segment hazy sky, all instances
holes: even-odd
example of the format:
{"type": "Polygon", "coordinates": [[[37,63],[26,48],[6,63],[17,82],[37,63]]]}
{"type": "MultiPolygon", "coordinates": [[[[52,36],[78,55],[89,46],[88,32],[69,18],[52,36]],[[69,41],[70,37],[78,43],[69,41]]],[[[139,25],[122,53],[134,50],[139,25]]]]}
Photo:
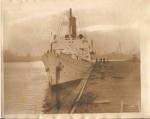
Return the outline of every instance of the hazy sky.
{"type": "Polygon", "coordinates": [[[50,32],[53,31],[57,32],[58,25],[62,20],[65,20],[66,15],[66,11],[70,8],[72,8],[75,15],[79,21],[76,23],[80,26],[80,30],[84,30],[89,38],[94,40],[96,50],[100,54],[104,53],[117,51],[117,45],[119,41],[122,45],[122,51],[126,53],[133,52],[139,52],[139,41],[141,38],[140,34],[142,31],[142,27],[148,24],[148,14],[149,0],[5,0],[4,4],[5,22],[5,36],[4,45],[6,49],[10,49],[16,52],[21,54],[25,54],[29,52],[32,54],[41,55],[49,46],[50,36],[50,32]]]}

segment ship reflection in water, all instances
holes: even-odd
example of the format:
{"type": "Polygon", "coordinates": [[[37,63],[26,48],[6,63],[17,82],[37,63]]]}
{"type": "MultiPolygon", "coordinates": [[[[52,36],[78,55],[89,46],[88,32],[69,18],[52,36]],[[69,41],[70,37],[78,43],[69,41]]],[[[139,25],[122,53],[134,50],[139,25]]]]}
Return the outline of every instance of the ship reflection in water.
{"type": "Polygon", "coordinates": [[[5,114],[29,114],[42,113],[43,107],[43,102],[45,95],[45,90],[46,90],[48,86],[48,82],[44,67],[42,63],[40,62],[29,62],[23,63],[19,62],[21,63],[4,63],[4,95],[4,110],[5,114]]]}

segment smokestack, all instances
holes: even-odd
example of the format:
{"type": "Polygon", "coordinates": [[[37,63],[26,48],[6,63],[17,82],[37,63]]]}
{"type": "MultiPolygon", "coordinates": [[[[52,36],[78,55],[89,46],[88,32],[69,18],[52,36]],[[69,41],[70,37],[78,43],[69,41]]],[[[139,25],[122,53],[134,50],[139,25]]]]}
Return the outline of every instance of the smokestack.
{"type": "Polygon", "coordinates": [[[70,11],[69,24],[69,33],[74,39],[76,36],[76,17],[73,17],[72,14],[72,9],[70,7],[70,11]]]}

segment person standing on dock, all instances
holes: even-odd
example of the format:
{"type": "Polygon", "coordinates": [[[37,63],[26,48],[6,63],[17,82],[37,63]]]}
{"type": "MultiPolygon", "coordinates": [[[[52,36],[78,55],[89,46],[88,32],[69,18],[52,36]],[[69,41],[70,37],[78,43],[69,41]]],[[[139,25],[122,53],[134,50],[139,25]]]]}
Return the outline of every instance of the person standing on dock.
{"type": "Polygon", "coordinates": [[[105,58],[103,58],[103,63],[105,63],[105,58]]]}

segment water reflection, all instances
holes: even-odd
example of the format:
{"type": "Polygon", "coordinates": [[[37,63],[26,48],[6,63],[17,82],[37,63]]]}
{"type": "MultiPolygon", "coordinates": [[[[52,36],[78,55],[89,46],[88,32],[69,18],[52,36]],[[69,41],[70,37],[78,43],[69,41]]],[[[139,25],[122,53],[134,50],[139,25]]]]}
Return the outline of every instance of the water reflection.
{"type": "Polygon", "coordinates": [[[48,83],[47,76],[44,70],[44,66],[43,66],[42,62],[29,62],[27,63],[5,63],[4,66],[4,110],[5,114],[31,114],[42,113],[43,107],[42,107],[46,89],[48,87],[48,83]]]}
{"type": "Polygon", "coordinates": [[[82,79],[79,79],[71,82],[70,82],[59,84],[60,85],[49,86],[47,90],[46,91],[45,99],[44,101],[43,108],[43,112],[46,113],[64,113],[68,112],[72,105],[71,95],[74,96],[78,95],[74,92],[76,88],[79,84],[81,80],[82,79]]]}

